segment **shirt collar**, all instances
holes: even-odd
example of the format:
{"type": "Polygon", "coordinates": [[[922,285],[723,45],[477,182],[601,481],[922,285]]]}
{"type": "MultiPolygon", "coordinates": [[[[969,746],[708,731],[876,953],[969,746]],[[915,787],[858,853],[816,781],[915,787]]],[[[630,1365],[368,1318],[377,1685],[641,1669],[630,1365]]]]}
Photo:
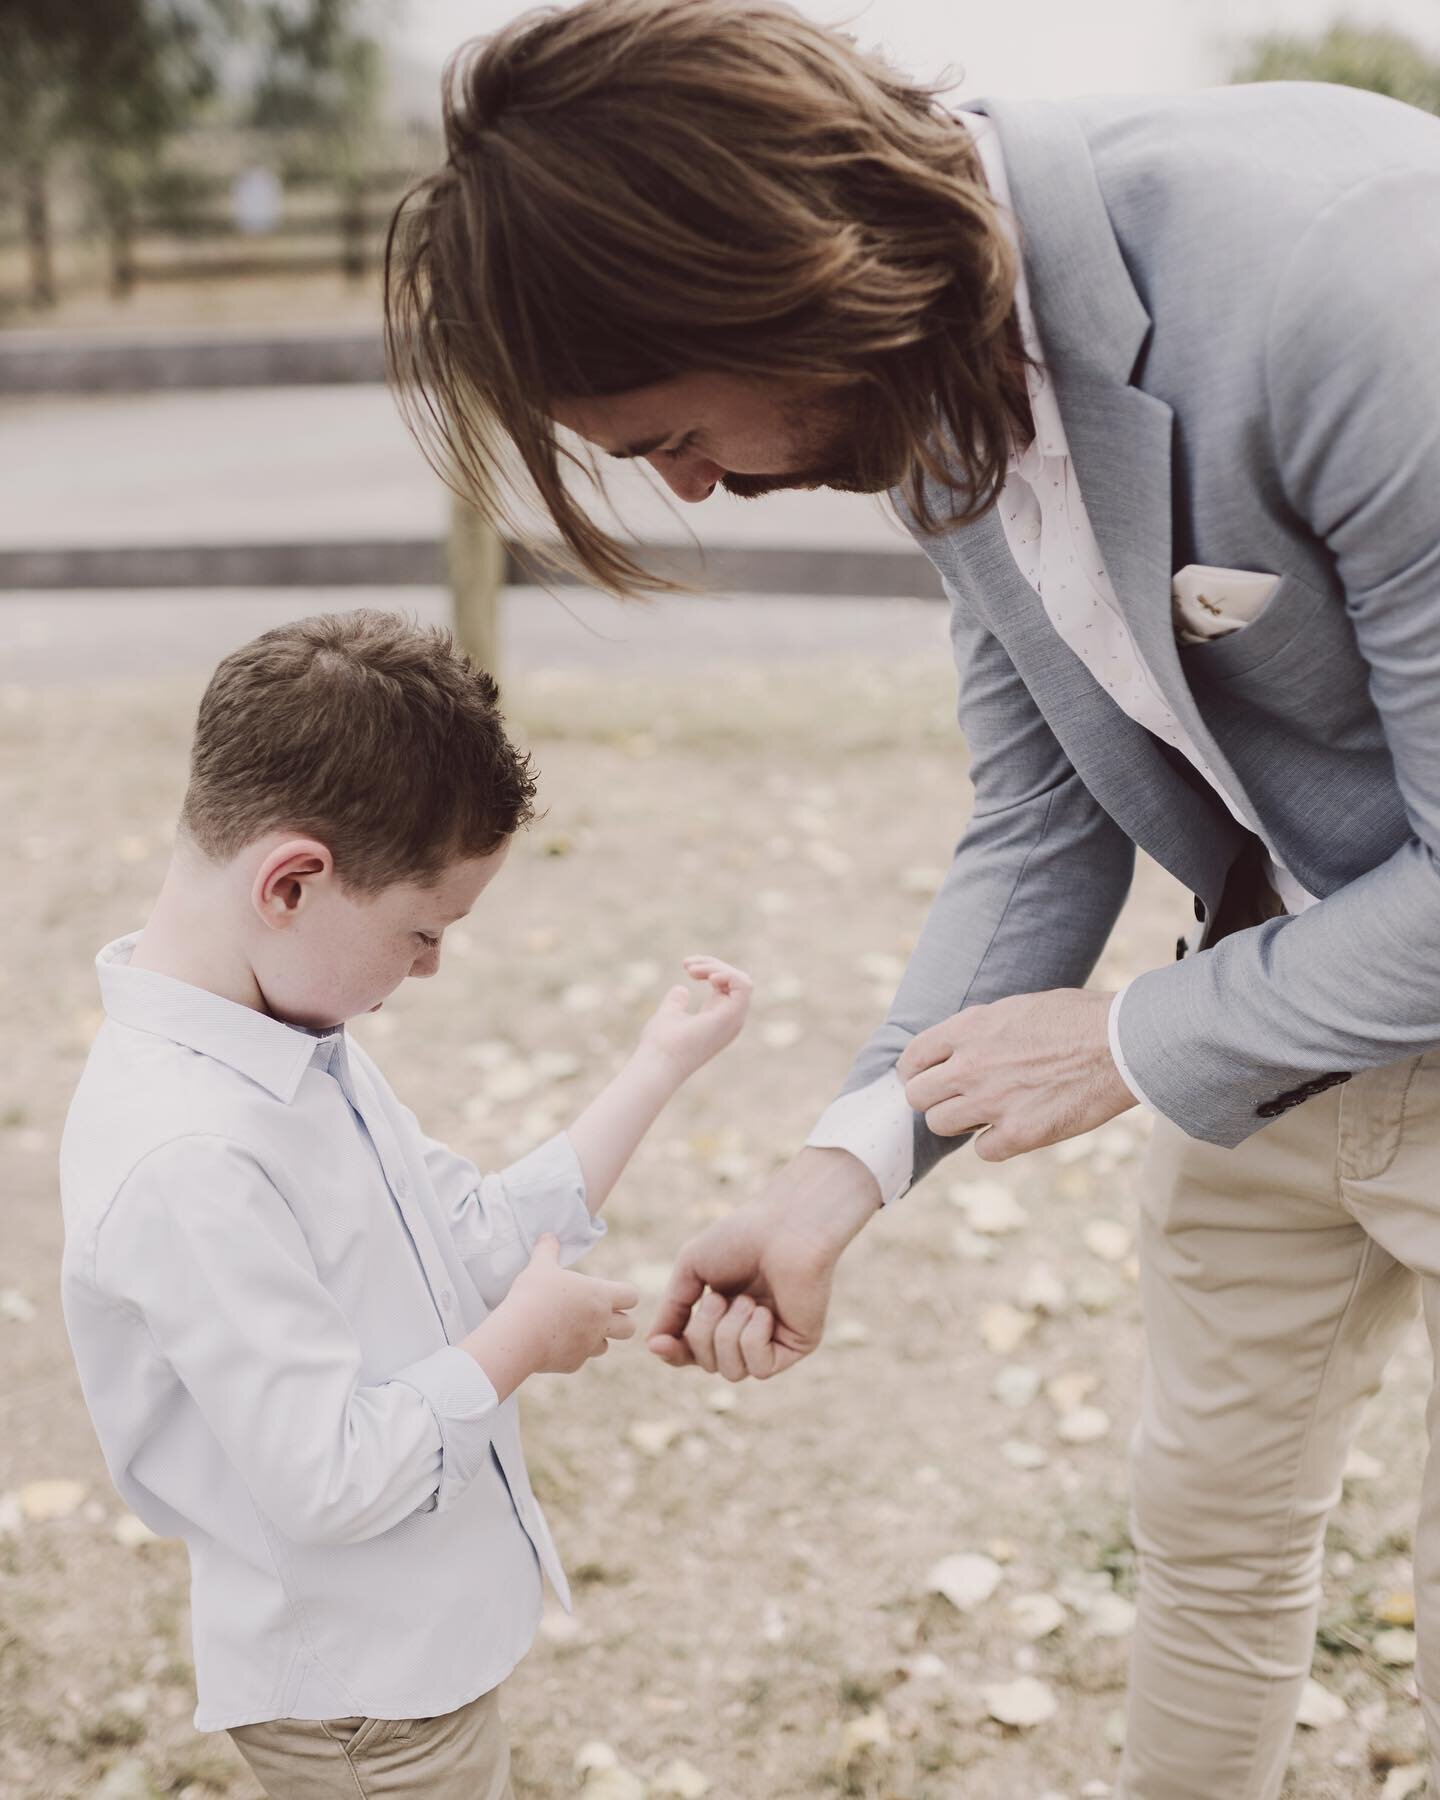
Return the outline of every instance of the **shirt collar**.
{"type": "Polygon", "coordinates": [[[1031,443],[1012,453],[1011,464],[1028,476],[1043,457],[1067,457],[1068,445],[1054,389],[1044,362],[1044,354],[1029,293],[1023,250],[1019,239],[1005,159],[994,123],[982,113],[961,112],[957,116],[970,132],[1002,226],[1016,253],[1017,276],[1014,303],[1022,341],[1028,359],[1025,374],[1034,432],[1031,443]]]}
{"type": "Polygon", "coordinates": [[[107,944],[97,955],[96,966],[105,1013],[117,1023],[167,1039],[216,1060],[259,1084],[288,1105],[294,1098],[304,1072],[317,1057],[328,1061],[335,1038],[344,1036],[344,1026],[317,1035],[172,977],[129,965],[138,932],[107,944]]]}

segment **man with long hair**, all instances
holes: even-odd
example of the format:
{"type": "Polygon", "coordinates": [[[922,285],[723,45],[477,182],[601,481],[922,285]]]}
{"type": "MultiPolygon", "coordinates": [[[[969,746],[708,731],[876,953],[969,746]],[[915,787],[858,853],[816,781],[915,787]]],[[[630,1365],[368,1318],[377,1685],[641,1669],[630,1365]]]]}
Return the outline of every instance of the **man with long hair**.
{"type": "MultiPolygon", "coordinates": [[[[1315,1629],[1323,1532],[1361,1407],[1423,1296],[1440,1324],[1440,865],[1440,132],[1436,121],[1395,103],[1328,87],[1254,87],[1171,98],[971,105],[961,110],[771,0],[590,0],[527,18],[460,53],[447,77],[445,164],[400,209],[387,256],[387,331],[400,394],[437,465],[489,518],[522,534],[538,508],[564,560],[617,595],[660,586],[579,497],[596,455],[645,458],[682,500],[814,486],[887,493],[945,580],[975,796],[971,817],[893,1004],[805,1145],[765,1192],[683,1248],[651,1344],[666,1361],[765,1379],[817,1348],[837,1258],[866,1222],[968,1136],[991,1162],[1089,1130],[1138,1102],[1157,1113],[1140,1242],[1148,1357],[1133,1475],[1140,1595],[1121,1792],[1129,1800],[1267,1800],[1278,1793],[1315,1629]],[[1084,988],[1128,889],[1137,843],[1194,891],[1195,926],[1177,961],[1109,995],[1084,988]]],[[[1440,1474],[1433,1476],[1416,1545],[1421,1614],[1440,1612],[1440,1474]]],[[[1423,1639],[1419,1683],[1433,1739],[1440,1720],[1439,1638],[1423,1639]]]]}

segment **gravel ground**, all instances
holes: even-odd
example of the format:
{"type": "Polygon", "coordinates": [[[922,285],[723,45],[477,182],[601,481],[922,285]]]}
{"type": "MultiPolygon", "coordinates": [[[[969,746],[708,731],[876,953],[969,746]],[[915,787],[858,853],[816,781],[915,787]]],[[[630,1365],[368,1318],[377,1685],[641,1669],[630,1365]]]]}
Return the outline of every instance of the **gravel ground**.
{"type": "MultiPolygon", "coordinates": [[[[554,1617],[507,1691],[519,1796],[711,1794],[749,1800],[856,1795],[908,1800],[1020,1800],[1107,1794],[1115,1773],[1132,1563],[1126,1534],[1124,1449],[1136,1392],[1140,1323],[1129,1250],[1144,1124],[1134,1113],[1092,1138],[991,1171],[963,1150],[863,1237],[842,1267],[826,1347],[779,1383],[741,1388],[668,1371],[631,1346],[573,1378],[536,1380],[525,1397],[532,1468],[577,1588],[574,1625],[554,1617]],[[1053,1694],[1054,1715],[1027,1729],[989,1718],[985,1689],[1029,1674],[1053,1694]],[[965,1608],[933,1591],[936,1564],[960,1554],[990,1559],[953,1566],[965,1608]],[[1077,1407],[1100,1409],[1089,1442],[1066,1442],[1077,1407]]],[[[529,1146],[573,1114],[626,1050],[683,951],[710,948],[753,971],[758,999],[747,1034],[678,1098],[620,1186],[594,1267],[657,1289],[671,1251],[696,1227],[745,1196],[794,1148],[884,1005],[969,801],[942,650],[914,658],[658,664],[633,677],[590,668],[516,673],[512,710],[536,749],[548,812],[449,951],[441,980],[414,985],[361,1030],[430,1128],[493,1164],[529,1146]],[[577,1053],[580,1072],[556,1084],[533,1060],[557,1048],[577,1053]]],[[[0,689],[0,854],[10,927],[0,957],[0,1001],[10,1022],[0,1098],[7,1227],[0,1255],[0,1796],[20,1800],[257,1794],[226,1739],[193,1734],[184,1553],[175,1542],[135,1543],[101,1464],[70,1367],[55,1288],[61,1234],[53,1164],[64,1108],[97,1019],[92,952],[141,920],[163,869],[198,683],[191,676],[0,689]]],[[[1387,1768],[1417,1760],[1420,1724],[1395,1628],[1403,1631],[1429,1357],[1419,1339],[1406,1345],[1373,1409],[1331,1534],[1317,1675],[1344,1715],[1299,1735],[1288,1794],[1314,1800],[1417,1791],[1387,1768]]],[[[1189,903],[1164,873],[1145,865],[1098,980],[1109,983],[1165,958],[1189,903]]]]}

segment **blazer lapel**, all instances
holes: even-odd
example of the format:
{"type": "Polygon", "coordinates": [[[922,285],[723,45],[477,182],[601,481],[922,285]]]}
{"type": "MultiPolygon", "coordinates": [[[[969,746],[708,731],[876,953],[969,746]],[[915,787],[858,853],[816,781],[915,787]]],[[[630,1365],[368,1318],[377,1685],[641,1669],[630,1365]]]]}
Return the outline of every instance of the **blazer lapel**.
{"type": "Polygon", "coordinates": [[[962,531],[919,540],[967,611],[984,620],[1004,648],[1072,764],[1096,800],[1137,844],[1210,906],[1218,903],[1226,873],[1241,842],[1239,830],[1217,797],[1177,767],[1153,735],[1122,712],[1057,632],[1038,594],[1020,574],[995,509],[962,531]]]}
{"type": "Polygon", "coordinates": [[[1171,408],[1130,382],[1151,330],[1151,320],[1135,290],[1112,230],[1083,133],[1072,115],[1053,104],[984,102],[974,108],[991,116],[1001,141],[1042,349],[1052,380],[1086,510],[1135,644],[1171,707],[1217,779],[1234,795],[1243,791],[1201,716],[1181,666],[1171,616],[1171,448],[1174,422],[1171,408]]]}

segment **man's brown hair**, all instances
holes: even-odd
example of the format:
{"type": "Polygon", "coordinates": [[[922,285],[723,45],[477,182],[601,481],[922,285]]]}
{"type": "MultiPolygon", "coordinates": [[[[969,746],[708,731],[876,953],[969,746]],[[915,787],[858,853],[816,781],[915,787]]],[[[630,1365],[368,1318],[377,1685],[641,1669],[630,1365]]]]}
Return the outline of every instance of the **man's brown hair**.
{"type": "Polygon", "coordinates": [[[448,631],[417,626],[396,614],[358,610],[312,617],[272,629],[227,656],[216,669],[200,704],[181,825],[202,852],[223,861],[271,829],[293,830],[325,843],[346,886],[370,895],[399,880],[432,881],[454,860],[489,854],[532,818],[535,781],[528,755],[516,750],[505,735],[496,681],[455,647],[448,631]]]}
{"type": "Polygon", "coordinates": [[[697,371],[804,382],[842,398],[850,423],[855,487],[896,486],[924,529],[978,516],[1000,490],[1012,432],[1029,418],[1012,311],[1016,268],[967,133],[927,89],[776,0],[585,0],[567,10],[537,10],[452,56],[444,82],[445,165],[412,189],[392,220],[385,258],[386,346],[403,411],[437,469],[487,516],[519,537],[533,536],[534,500],[554,523],[567,565],[618,594],[664,587],[566,491],[566,465],[600,476],[556,438],[551,402],[606,397],[697,371]]]}

